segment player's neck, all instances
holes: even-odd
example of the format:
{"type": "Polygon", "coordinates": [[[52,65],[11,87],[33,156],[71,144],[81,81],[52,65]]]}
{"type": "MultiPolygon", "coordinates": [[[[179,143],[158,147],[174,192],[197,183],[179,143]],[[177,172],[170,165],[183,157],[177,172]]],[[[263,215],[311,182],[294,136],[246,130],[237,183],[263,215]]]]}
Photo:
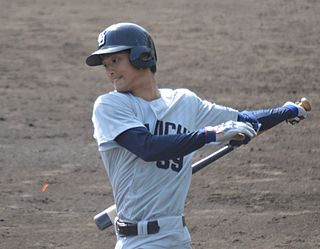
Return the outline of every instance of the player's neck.
{"type": "Polygon", "coordinates": [[[139,83],[139,87],[133,89],[132,93],[133,95],[141,98],[147,101],[151,101],[160,98],[161,96],[156,80],[153,74],[151,75],[153,76],[145,78],[139,83]]]}

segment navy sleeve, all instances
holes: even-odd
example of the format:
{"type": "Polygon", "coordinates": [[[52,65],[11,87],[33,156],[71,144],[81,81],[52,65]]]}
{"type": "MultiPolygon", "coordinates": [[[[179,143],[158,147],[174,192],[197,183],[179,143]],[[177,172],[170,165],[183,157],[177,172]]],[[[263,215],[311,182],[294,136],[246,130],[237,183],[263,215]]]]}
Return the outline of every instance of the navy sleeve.
{"type": "Polygon", "coordinates": [[[263,131],[269,129],[278,124],[290,118],[292,118],[296,116],[297,115],[295,110],[290,108],[284,107],[278,107],[280,108],[271,109],[267,109],[251,111],[246,111],[240,112],[238,117],[238,121],[245,122],[249,122],[253,124],[254,128],[255,128],[256,121],[261,124],[259,131],[263,131]]]}
{"type": "MultiPolygon", "coordinates": [[[[115,140],[118,144],[124,147],[142,159],[146,161],[150,161],[167,160],[184,156],[192,152],[197,150],[203,146],[208,142],[207,133],[205,130],[201,130],[187,134],[158,135],[154,135],[149,132],[146,128],[142,127],[133,128],[126,131],[117,136],[115,140]]],[[[215,140],[215,133],[214,138],[215,140]]]]}
{"type": "MultiPolygon", "coordinates": [[[[200,130],[187,134],[154,135],[149,132],[145,127],[138,127],[127,130],[116,137],[115,140],[117,143],[136,155],[140,158],[146,161],[150,161],[167,160],[184,156],[199,149],[207,143],[215,141],[215,133],[213,132],[208,133],[205,129],[200,130]]],[[[260,131],[266,130],[290,118],[294,117],[295,113],[291,109],[284,107],[280,107],[280,108],[241,112],[238,117],[238,121],[252,123],[254,128],[257,129],[257,124],[261,123],[260,131]]]]}

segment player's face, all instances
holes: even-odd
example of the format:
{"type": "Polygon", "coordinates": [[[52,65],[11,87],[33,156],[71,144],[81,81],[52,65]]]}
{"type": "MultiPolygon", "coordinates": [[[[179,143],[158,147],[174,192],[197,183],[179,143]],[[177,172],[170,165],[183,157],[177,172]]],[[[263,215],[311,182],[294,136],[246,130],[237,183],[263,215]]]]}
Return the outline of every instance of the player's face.
{"type": "Polygon", "coordinates": [[[134,92],[135,88],[137,88],[139,84],[139,80],[142,76],[143,70],[140,70],[133,67],[129,60],[129,56],[128,52],[120,52],[118,53],[110,54],[102,56],[102,63],[106,70],[107,76],[111,81],[115,89],[119,92],[134,92]]]}

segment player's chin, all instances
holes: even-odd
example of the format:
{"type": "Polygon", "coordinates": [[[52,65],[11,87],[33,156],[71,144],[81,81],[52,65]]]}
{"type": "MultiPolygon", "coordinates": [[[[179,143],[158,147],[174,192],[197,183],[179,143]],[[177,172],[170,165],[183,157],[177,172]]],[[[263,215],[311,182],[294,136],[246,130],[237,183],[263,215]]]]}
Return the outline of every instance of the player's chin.
{"type": "Polygon", "coordinates": [[[113,84],[114,88],[117,92],[123,92],[124,93],[130,91],[126,88],[128,87],[122,86],[119,84],[113,84]]]}

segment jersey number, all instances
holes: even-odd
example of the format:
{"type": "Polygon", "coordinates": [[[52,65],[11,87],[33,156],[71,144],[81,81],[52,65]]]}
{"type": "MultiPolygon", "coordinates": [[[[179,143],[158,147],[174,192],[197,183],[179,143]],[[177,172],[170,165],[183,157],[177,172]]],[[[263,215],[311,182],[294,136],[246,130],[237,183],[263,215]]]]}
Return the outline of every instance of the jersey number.
{"type": "Polygon", "coordinates": [[[164,169],[168,169],[170,168],[174,171],[178,172],[182,169],[183,165],[183,157],[180,157],[175,159],[169,160],[157,161],[156,165],[157,165],[158,168],[164,169]]]}

